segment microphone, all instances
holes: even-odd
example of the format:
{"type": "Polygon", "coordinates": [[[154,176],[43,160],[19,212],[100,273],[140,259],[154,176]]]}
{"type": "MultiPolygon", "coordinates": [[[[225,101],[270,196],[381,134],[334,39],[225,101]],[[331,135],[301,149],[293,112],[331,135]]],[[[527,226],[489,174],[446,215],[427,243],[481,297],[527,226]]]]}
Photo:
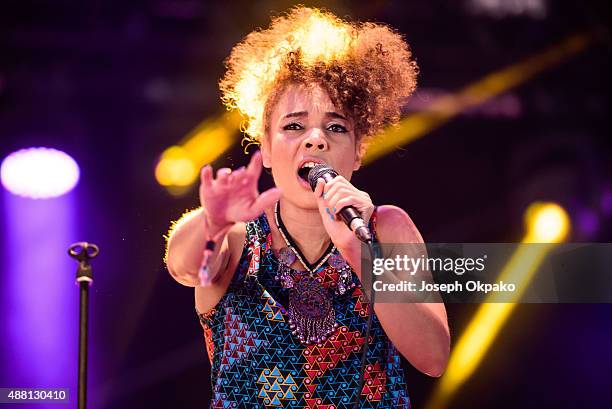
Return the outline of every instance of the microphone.
{"type": "MultiPolygon", "coordinates": [[[[346,206],[340,210],[339,214],[340,214],[348,228],[355,234],[358,239],[365,243],[372,243],[372,235],[360,214],[353,206],[346,206]]],[[[317,164],[309,171],[308,180],[312,190],[315,190],[318,178],[323,178],[327,183],[334,179],[338,174],[336,171],[327,165],[323,164],[317,164]]]]}

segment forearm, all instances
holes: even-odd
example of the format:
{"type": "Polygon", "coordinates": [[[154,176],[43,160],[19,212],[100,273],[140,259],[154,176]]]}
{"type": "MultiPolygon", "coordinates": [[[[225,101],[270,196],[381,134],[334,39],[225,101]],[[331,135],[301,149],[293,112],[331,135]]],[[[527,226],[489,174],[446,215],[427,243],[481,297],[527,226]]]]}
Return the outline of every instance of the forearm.
{"type": "MultiPolygon", "coordinates": [[[[450,346],[450,336],[444,303],[419,303],[406,299],[405,302],[387,303],[375,303],[375,312],[385,332],[401,354],[418,370],[430,376],[439,376],[443,373],[448,361],[450,346]]],[[[361,244],[357,240],[340,251],[362,281],[361,256],[361,244]]]]}
{"type": "Polygon", "coordinates": [[[230,259],[230,247],[238,249],[240,237],[244,238],[244,223],[257,217],[280,198],[281,192],[279,188],[272,188],[260,194],[257,188],[257,184],[262,168],[261,152],[257,151],[253,155],[248,166],[240,168],[233,172],[227,168],[219,169],[214,179],[211,165],[203,166],[200,176],[201,182],[199,192],[200,203],[207,206],[188,213],[174,224],[169,234],[165,261],[172,276],[180,283],[192,287],[201,284],[205,288],[221,279],[220,274],[227,270],[230,259]],[[202,274],[201,281],[199,275],[205,253],[206,255],[206,274],[202,274]],[[215,243],[212,254],[206,249],[208,239],[215,243]]]}
{"type": "Polygon", "coordinates": [[[375,308],[376,314],[387,335],[399,351],[416,369],[430,376],[440,376],[445,370],[449,355],[450,347],[450,336],[444,304],[432,303],[376,303],[375,308]]]}
{"type": "MultiPolygon", "coordinates": [[[[203,209],[200,208],[186,214],[173,225],[167,242],[166,263],[169,271],[175,280],[184,285],[192,287],[198,285],[197,275],[201,266],[204,247],[210,235],[219,232],[220,228],[216,226],[211,227],[205,222],[203,209]]],[[[216,237],[216,245],[208,267],[209,273],[213,278],[221,269],[226,258],[221,253],[225,247],[226,233],[222,233],[216,237]]]]}

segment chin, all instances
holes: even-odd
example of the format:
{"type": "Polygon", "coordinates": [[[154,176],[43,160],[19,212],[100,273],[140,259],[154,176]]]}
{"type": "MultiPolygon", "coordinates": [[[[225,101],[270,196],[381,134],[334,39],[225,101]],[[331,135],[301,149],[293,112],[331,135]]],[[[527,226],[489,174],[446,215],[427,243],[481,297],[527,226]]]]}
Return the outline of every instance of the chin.
{"type": "Polygon", "coordinates": [[[314,194],[310,188],[305,189],[299,186],[293,189],[283,190],[285,192],[282,197],[284,201],[288,201],[295,206],[304,209],[318,209],[317,201],[314,194]]]}

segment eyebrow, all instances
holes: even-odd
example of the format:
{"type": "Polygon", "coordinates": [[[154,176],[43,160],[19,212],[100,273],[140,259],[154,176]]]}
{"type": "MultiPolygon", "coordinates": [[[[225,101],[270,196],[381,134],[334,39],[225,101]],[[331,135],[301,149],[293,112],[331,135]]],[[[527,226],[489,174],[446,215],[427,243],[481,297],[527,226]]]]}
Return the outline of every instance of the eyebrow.
{"type": "MultiPolygon", "coordinates": [[[[298,117],[307,116],[309,112],[305,111],[300,111],[298,112],[293,112],[288,114],[284,116],[284,119],[298,117]]],[[[347,121],[347,118],[340,114],[336,112],[326,112],[325,115],[329,117],[334,118],[341,119],[347,121]]]]}

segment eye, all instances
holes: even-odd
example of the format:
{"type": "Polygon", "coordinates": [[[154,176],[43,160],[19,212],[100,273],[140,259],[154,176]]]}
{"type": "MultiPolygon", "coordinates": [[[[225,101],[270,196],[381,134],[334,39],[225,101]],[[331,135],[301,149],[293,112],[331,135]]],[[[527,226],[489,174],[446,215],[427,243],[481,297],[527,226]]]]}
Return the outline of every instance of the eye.
{"type": "Polygon", "coordinates": [[[302,125],[296,122],[291,122],[293,123],[285,124],[287,125],[283,126],[283,130],[289,131],[290,130],[299,130],[303,129],[302,125]]]}
{"type": "Polygon", "coordinates": [[[347,128],[339,124],[330,124],[327,129],[333,132],[338,133],[344,133],[348,132],[347,128]]]}

